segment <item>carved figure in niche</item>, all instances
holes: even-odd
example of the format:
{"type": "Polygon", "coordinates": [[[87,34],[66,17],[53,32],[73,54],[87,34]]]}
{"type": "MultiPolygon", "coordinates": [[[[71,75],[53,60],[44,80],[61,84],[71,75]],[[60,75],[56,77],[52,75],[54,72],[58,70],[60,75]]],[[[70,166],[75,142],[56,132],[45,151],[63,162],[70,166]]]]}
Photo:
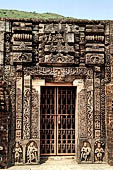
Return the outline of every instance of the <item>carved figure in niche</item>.
{"type": "Polygon", "coordinates": [[[27,152],[27,163],[36,163],[37,162],[38,148],[36,147],[34,142],[32,142],[28,145],[27,152]]]}
{"type": "Polygon", "coordinates": [[[89,159],[91,155],[91,148],[89,143],[85,141],[83,144],[83,147],[81,149],[81,161],[89,161],[89,159]]]}
{"type": "Polygon", "coordinates": [[[103,160],[104,155],[105,151],[104,150],[104,143],[102,142],[96,142],[95,145],[95,161],[102,162],[103,160]]]}
{"type": "Polygon", "coordinates": [[[3,146],[0,145],[0,164],[2,162],[3,158],[2,156],[3,146]]]}
{"type": "Polygon", "coordinates": [[[20,142],[16,142],[16,143],[15,147],[13,151],[15,154],[15,163],[20,163],[22,160],[22,148],[19,143],[20,142]]]}

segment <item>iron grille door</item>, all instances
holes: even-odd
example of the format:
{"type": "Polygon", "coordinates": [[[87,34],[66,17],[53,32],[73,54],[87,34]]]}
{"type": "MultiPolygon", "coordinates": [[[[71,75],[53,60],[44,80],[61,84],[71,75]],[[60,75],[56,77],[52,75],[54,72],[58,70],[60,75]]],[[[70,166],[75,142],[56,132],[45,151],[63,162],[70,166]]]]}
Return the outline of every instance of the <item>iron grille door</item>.
{"type": "Polygon", "coordinates": [[[69,87],[58,87],[57,90],[57,124],[57,154],[60,155],[71,155],[75,154],[75,88],[69,87]]]}
{"type": "Polygon", "coordinates": [[[55,87],[42,87],[41,90],[41,123],[40,121],[41,127],[40,131],[41,139],[41,154],[44,155],[56,155],[56,144],[55,146],[56,140],[56,109],[55,98],[56,94],[55,91],[55,87]]]}
{"type": "Polygon", "coordinates": [[[46,86],[41,88],[41,127],[40,131],[41,139],[41,155],[74,155],[75,153],[75,88],[73,87],[46,87],[46,86]]]}

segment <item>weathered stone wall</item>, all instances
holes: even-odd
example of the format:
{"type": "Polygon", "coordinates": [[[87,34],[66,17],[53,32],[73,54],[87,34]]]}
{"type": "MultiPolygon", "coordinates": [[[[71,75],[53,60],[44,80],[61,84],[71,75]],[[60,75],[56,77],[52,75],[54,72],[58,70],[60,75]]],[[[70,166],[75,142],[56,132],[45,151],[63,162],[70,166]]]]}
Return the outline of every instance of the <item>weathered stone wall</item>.
{"type": "Polygon", "coordinates": [[[111,67],[111,81],[110,83],[106,85],[106,118],[107,134],[107,147],[108,151],[107,149],[108,153],[108,163],[111,165],[113,165],[113,23],[111,20],[110,25],[110,46],[109,51],[110,49],[111,67]]]}
{"type": "MultiPolygon", "coordinates": [[[[54,82],[61,83],[70,82],[78,88],[77,101],[77,113],[76,118],[78,121],[76,135],[77,139],[76,146],[76,155],[79,163],[102,163],[112,159],[112,157],[106,154],[109,150],[109,146],[112,146],[112,142],[109,138],[109,133],[108,132],[110,128],[108,118],[106,122],[108,111],[105,112],[105,87],[111,80],[112,39],[112,22],[106,21],[69,20],[19,20],[8,19],[0,21],[0,62],[4,80],[7,82],[9,88],[11,101],[11,138],[9,141],[9,153],[11,157],[12,164],[37,164],[40,160],[40,87],[45,85],[45,82],[54,82]],[[35,160],[30,160],[29,152],[33,147],[35,150],[35,160]],[[74,82],[81,80],[83,81],[82,89],[79,90],[80,85],[74,82]],[[88,151],[87,156],[83,153],[88,151]],[[106,132],[106,128],[108,128],[107,134],[106,132]],[[108,145],[110,141],[111,145],[108,145]],[[101,153],[99,157],[99,152],[101,153]]],[[[107,93],[107,97],[111,93],[107,93]]]]}

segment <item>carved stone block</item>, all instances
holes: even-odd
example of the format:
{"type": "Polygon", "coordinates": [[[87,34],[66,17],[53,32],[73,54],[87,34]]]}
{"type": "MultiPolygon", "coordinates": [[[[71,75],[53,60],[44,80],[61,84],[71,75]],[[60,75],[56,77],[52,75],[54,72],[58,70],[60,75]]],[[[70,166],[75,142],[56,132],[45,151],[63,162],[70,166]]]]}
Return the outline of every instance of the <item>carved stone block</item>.
{"type": "Polygon", "coordinates": [[[5,32],[5,21],[0,21],[0,32],[3,31],[5,32]]]}
{"type": "Polygon", "coordinates": [[[66,41],[69,43],[74,43],[74,33],[70,33],[66,34],[66,41]]]}
{"type": "Polygon", "coordinates": [[[23,62],[27,63],[25,62],[32,62],[32,53],[25,53],[19,52],[21,53],[17,52],[13,52],[15,53],[11,53],[11,57],[13,62],[21,63],[23,62]]]}
{"type": "Polygon", "coordinates": [[[88,32],[97,33],[104,33],[104,25],[86,25],[86,32],[87,32],[90,33],[88,32]]]}
{"type": "Polygon", "coordinates": [[[97,64],[101,65],[104,64],[104,54],[98,53],[100,54],[94,53],[87,53],[86,56],[86,64],[99,65],[97,64]]]}

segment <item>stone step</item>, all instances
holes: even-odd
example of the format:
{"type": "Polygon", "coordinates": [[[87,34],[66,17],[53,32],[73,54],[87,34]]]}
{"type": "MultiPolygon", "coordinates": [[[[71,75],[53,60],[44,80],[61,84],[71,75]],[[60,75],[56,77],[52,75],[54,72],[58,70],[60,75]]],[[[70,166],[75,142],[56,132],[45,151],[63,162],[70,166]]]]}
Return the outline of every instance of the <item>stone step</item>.
{"type": "Polygon", "coordinates": [[[65,162],[70,161],[74,161],[75,162],[76,161],[76,157],[74,156],[41,156],[40,161],[42,163],[46,162],[47,163],[51,163],[52,161],[52,163],[57,161],[58,162],[62,162],[65,161],[63,162],[67,161],[65,162]]]}

